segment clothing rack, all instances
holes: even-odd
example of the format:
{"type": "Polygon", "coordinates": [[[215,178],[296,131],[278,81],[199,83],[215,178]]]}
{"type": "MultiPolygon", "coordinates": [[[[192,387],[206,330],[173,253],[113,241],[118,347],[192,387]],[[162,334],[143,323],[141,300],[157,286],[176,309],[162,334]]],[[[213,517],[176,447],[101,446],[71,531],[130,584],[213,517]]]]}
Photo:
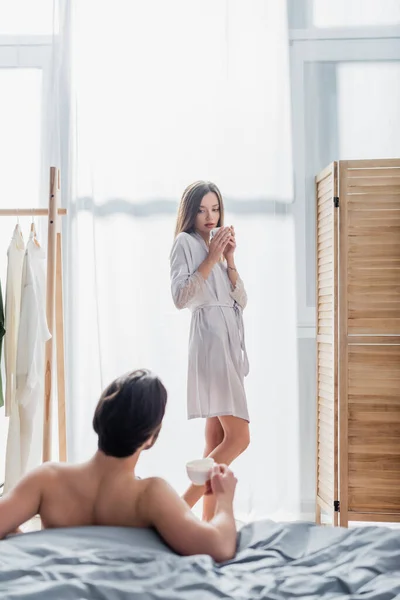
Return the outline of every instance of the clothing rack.
{"type": "Polygon", "coordinates": [[[46,285],[46,306],[47,322],[51,337],[46,343],[45,354],[44,397],[43,462],[51,461],[52,435],[52,410],[54,339],[55,333],[55,342],[57,381],[58,413],[59,461],[66,461],[66,436],[64,343],[63,293],[62,274],[62,245],[61,216],[67,215],[67,209],[59,207],[60,199],[60,170],[55,167],[50,167],[50,176],[49,208],[0,209],[0,217],[9,216],[48,216],[47,272],[46,285]]]}

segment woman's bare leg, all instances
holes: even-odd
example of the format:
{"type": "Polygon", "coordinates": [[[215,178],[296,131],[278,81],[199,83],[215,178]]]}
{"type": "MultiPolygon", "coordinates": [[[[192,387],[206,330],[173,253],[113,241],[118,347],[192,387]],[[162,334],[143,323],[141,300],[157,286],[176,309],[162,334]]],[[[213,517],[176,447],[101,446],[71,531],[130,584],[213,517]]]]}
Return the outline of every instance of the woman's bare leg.
{"type": "MultiPolygon", "coordinates": [[[[249,428],[248,422],[240,418],[232,416],[222,416],[219,417],[224,433],[224,438],[218,447],[213,450],[209,456],[213,458],[216,463],[229,465],[241,454],[245,451],[248,446],[250,441],[249,428]]],[[[203,520],[210,521],[213,517],[215,513],[215,498],[213,494],[204,495],[203,504],[203,520]]]]}
{"type": "MultiPolygon", "coordinates": [[[[213,458],[217,463],[229,465],[236,458],[248,447],[250,439],[248,422],[243,419],[232,416],[220,416],[218,419],[222,427],[224,435],[222,440],[207,456],[213,458]]],[[[185,493],[183,497],[192,508],[205,492],[205,486],[197,486],[191,485],[185,493]]],[[[208,521],[214,516],[215,506],[212,495],[204,497],[203,518],[208,521]]]]}
{"type": "Polygon", "coordinates": [[[214,449],[218,447],[224,438],[224,431],[220,421],[218,417],[212,417],[206,419],[205,440],[205,447],[203,457],[208,457],[214,449]]]}
{"type": "MultiPolygon", "coordinates": [[[[203,457],[207,457],[222,441],[224,437],[224,431],[218,417],[211,417],[206,419],[205,434],[205,447],[203,457]]],[[[183,496],[183,498],[191,508],[193,507],[204,494],[205,490],[205,486],[199,486],[191,485],[187,490],[183,496]]]]}

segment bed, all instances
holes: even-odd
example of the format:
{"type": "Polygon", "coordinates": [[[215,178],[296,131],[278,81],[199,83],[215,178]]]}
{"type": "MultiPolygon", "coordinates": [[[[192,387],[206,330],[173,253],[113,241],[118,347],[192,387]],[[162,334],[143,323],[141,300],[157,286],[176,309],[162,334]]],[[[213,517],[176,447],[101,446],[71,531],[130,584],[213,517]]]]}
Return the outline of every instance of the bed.
{"type": "Polygon", "coordinates": [[[14,536],[0,542],[0,600],[63,600],[67,599],[142,600],[188,600],[243,599],[247,600],[309,598],[339,598],[387,600],[400,597],[400,531],[382,527],[366,527],[351,529],[329,528],[306,523],[277,523],[269,521],[261,521],[244,526],[238,537],[238,552],[236,558],[224,564],[216,564],[207,556],[180,557],[171,551],[153,531],[127,528],[90,527],[50,530],[14,536]]]}

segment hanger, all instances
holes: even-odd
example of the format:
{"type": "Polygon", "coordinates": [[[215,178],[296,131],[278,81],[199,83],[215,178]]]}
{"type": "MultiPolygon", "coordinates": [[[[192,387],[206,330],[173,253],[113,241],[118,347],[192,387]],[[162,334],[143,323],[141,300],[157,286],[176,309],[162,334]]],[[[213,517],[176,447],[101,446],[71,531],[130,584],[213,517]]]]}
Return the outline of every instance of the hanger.
{"type": "Polygon", "coordinates": [[[32,211],[31,233],[33,234],[33,240],[35,244],[38,248],[40,248],[40,244],[37,239],[36,230],[34,219],[34,214],[32,211]]]}

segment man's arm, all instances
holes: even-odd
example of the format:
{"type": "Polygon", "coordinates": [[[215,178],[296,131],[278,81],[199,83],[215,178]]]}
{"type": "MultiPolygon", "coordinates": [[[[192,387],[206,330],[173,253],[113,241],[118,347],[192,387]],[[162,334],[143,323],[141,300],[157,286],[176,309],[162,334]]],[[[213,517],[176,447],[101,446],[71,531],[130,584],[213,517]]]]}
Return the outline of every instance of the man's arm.
{"type": "Polygon", "coordinates": [[[12,533],[16,532],[21,525],[36,515],[39,511],[41,502],[43,485],[43,480],[45,476],[45,466],[41,466],[27,475],[9,492],[4,497],[0,498],[0,540],[12,533]]]}
{"type": "Polygon", "coordinates": [[[192,512],[186,503],[178,495],[168,483],[162,479],[156,478],[150,481],[144,496],[143,503],[150,525],[154,527],[169,546],[181,555],[208,554],[217,562],[224,562],[234,557],[236,550],[236,528],[232,504],[234,488],[236,484],[236,480],[231,472],[227,469],[218,474],[214,475],[211,484],[214,491],[218,493],[222,489],[221,485],[217,486],[215,479],[229,478],[228,485],[231,489],[216,494],[216,508],[214,518],[209,522],[200,521],[192,512]]]}

